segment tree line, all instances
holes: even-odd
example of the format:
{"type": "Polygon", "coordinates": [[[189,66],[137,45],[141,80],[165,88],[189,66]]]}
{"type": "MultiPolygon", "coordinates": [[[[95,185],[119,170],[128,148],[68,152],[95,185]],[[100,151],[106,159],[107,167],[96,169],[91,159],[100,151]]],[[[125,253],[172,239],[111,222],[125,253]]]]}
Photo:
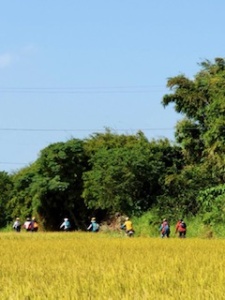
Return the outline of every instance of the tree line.
{"type": "Polygon", "coordinates": [[[194,216],[201,215],[205,223],[223,222],[225,217],[225,68],[225,59],[216,57],[213,62],[206,60],[199,64],[200,70],[191,80],[182,74],[168,79],[167,86],[171,91],[162,98],[162,105],[166,106],[173,104],[176,112],[180,113],[183,117],[176,125],[174,143],[165,138],[157,140],[148,140],[142,131],[132,135],[119,134],[108,129],[103,133],[95,133],[85,139],[71,139],[65,142],[54,143],[43,149],[34,163],[11,174],[0,172],[0,227],[4,227],[15,218],[19,216],[24,219],[29,216],[35,215],[44,229],[49,230],[57,230],[61,221],[64,217],[69,217],[75,229],[85,229],[87,223],[91,216],[95,215],[99,220],[106,220],[111,216],[118,212],[133,216],[139,216],[150,210],[160,217],[165,215],[172,219],[189,215],[194,216]]]}

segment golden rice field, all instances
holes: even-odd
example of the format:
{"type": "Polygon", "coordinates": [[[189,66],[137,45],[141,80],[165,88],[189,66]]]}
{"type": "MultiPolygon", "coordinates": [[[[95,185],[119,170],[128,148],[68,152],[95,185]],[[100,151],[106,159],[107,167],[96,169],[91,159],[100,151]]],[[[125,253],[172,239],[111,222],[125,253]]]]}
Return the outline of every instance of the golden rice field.
{"type": "Polygon", "coordinates": [[[119,299],[123,300],[159,300],[182,299],[189,300],[225,299],[225,240],[182,239],[174,238],[170,239],[131,237],[110,237],[103,233],[94,234],[73,232],[69,233],[28,233],[24,232],[18,233],[12,233],[0,233],[0,300],[45,300],[90,300],[94,299],[109,300],[119,299]]]}

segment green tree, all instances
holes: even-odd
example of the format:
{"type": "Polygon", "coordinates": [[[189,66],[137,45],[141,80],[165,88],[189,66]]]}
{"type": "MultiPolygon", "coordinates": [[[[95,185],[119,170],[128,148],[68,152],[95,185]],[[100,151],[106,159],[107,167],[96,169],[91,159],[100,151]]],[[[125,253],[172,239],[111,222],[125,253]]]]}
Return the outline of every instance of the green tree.
{"type": "Polygon", "coordinates": [[[195,164],[197,165],[191,165],[183,166],[182,170],[177,169],[174,173],[168,174],[165,177],[163,188],[163,193],[157,199],[157,210],[167,216],[171,219],[177,219],[185,215],[189,215],[194,216],[198,213],[199,209],[199,205],[197,203],[197,199],[199,192],[207,186],[211,185],[211,181],[206,170],[204,166],[195,164]]]}
{"type": "Polygon", "coordinates": [[[24,218],[31,217],[35,212],[33,206],[33,201],[32,184],[35,180],[36,172],[36,165],[34,164],[32,165],[27,167],[20,170],[16,173],[12,175],[12,180],[13,184],[12,189],[10,195],[10,199],[7,203],[7,208],[10,213],[12,219],[13,218],[19,217],[22,219],[26,219],[24,218]]]}
{"type": "Polygon", "coordinates": [[[225,113],[225,61],[221,58],[216,58],[214,62],[205,61],[200,64],[201,69],[196,75],[192,81],[183,75],[181,75],[168,79],[167,86],[171,89],[171,93],[164,96],[162,102],[164,106],[174,103],[175,105],[175,109],[178,113],[182,113],[186,118],[177,125],[176,137],[178,141],[182,146],[188,159],[186,163],[201,162],[215,156],[215,155],[223,153],[223,146],[225,141],[224,137],[225,129],[225,113]]]}
{"type": "Polygon", "coordinates": [[[34,196],[33,202],[34,201],[37,211],[40,215],[45,228],[50,229],[58,229],[60,223],[65,216],[70,218],[74,226],[78,228],[83,227],[86,215],[86,208],[83,200],[81,196],[83,189],[83,185],[82,176],[87,167],[87,159],[84,152],[83,145],[83,141],[76,139],[72,139],[64,143],[64,142],[52,144],[42,150],[39,159],[36,161],[37,167],[36,181],[33,183],[32,188],[34,196]]]}
{"type": "Polygon", "coordinates": [[[83,148],[83,141],[74,139],[64,142],[52,144],[41,151],[40,156],[35,163],[28,167],[21,170],[13,176],[13,187],[10,200],[8,204],[8,208],[13,218],[19,216],[23,218],[34,215],[37,217],[40,223],[45,229],[52,230],[57,230],[64,217],[69,217],[75,227],[84,227],[84,223],[86,218],[86,207],[81,196],[83,189],[82,175],[87,166],[87,160],[83,148]]]}
{"type": "Polygon", "coordinates": [[[225,159],[224,146],[225,140],[224,136],[225,130],[225,61],[221,58],[216,58],[213,63],[207,60],[200,63],[200,71],[195,75],[193,79],[189,79],[183,75],[176,76],[168,79],[167,85],[172,92],[163,97],[162,104],[166,106],[173,102],[176,111],[185,117],[177,123],[175,135],[177,143],[181,146],[183,155],[185,160],[182,170],[166,177],[165,196],[171,195],[171,199],[163,203],[170,203],[170,206],[177,202],[176,208],[180,211],[190,212],[194,214],[198,213],[198,206],[196,202],[196,198],[201,190],[215,186],[224,182],[225,178],[225,159]]]}
{"type": "Polygon", "coordinates": [[[224,185],[219,185],[215,187],[202,190],[199,194],[197,198],[198,203],[199,207],[200,213],[202,216],[203,222],[207,225],[212,225],[220,223],[224,224],[225,220],[225,185],[223,184],[224,185]]]}
{"type": "Polygon", "coordinates": [[[13,185],[11,177],[7,172],[2,171],[1,173],[0,171],[0,227],[4,227],[7,223],[11,219],[10,212],[7,207],[7,205],[10,199],[10,196],[13,185]]]}
{"type": "Polygon", "coordinates": [[[105,135],[95,136],[92,141],[87,141],[87,148],[91,156],[89,161],[90,165],[90,170],[84,173],[84,189],[83,196],[88,207],[97,210],[104,209],[107,213],[122,212],[130,214],[139,214],[151,208],[157,197],[161,191],[160,180],[169,168],[172,168],[173,163],[172,152],[167,149],[172,148],[167,140],[157,142],[155,141],[149,142],[142,132],[138,132],[136,136],[128,136],[113,134],[107,131],[105,135]]]}

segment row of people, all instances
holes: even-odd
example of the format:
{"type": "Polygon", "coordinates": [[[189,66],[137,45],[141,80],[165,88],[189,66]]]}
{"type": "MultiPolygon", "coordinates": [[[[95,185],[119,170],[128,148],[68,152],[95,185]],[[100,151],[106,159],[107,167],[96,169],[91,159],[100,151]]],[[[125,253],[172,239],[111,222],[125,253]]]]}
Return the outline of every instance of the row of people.
{"type": "MultiPolygon", "coordinates": [[[[178,235],[180,238],[184,238],[186,237],[187,227],[186,223],[182,220],[184,219],[179,219],[175,227],[175,234],[179,233],[178,234],[178,235]]],[[[168,219],[163,219],[163,221],[160,226],[159,230],[162,238],[169,238],[170,234],[170,226],[167,220],[168,219]]]]}
{"type": "MultiPolygon", "coordinates": [[[[27,218],[23,225],[21,225],[20,219],[18,218],[17,217],[13,225],[13,229],[17,232],[20,232],[22,227],[27,231],[36,232],[38,231],[38,224],[35,217],[31,218],[33,219],[27,218]]],[[[187,227],[185,222],[181,219],[179,219],[176,225],[175,230],[175,234],[177,234],[178,233],[179,238],[185,238],[186,236],[187,227]]],[[[133,236],[135,232],[133,226],[132,221],[128,218],[130,217],[126,217],[124,222],[121,226],[120,228],[125,230],[127,236],[133,236]]],[[[164,238],[169,238],[170,236],[170,226],[167,220],[168,219],[163,219],[163,221],[160,226],[159,231],[160,229],[161,237],[164,238]]],[[[96,217],[92,217],[90,225],[87,227],[87,231],[95,232],[99,232],[100,226],[96,221],[96,217]]],[[[64,219],[61,225],[60,224],[60,229],[62,229],[65,231],[70,231],[71,229],[71,224],[68,218],[64,218],[64,219]]]]}
{"type": "MultiPolygon", "coordinates": [[[[133,225],[131,221],[130,221],[128,217],[124,220],[126,221],[121,225],[121,229],[123,229],[127,232],[125,233],[129,236],[132,236],[134,233],[133,225]]],[[[92,232],[98,232],[100,228],[100,226],[97,222],[95,217],[92,217],[91,222],[87,228],[87,231],[92,232]]],[[[70,222],[68,218],[64,218],[64,220],[62,224],[60,225],[60,229],[62,229],[65,231],[70,231],[71,227],[70,222]]]]}
{"type": "MultiPolygon", "coordinates": [[[[179,219],[175,227],[175,234],[179,233],[178,234],[178,236],[181,238],[186,238],[187,226],[183,219],[179,219]]],[[[168,219],[163,219],[163,221],[161,224],[159,229],[161,233],[161,237],[164,238],[169,238],[170,236],[170,226],[167,220],[168,219]]],[[[130,221],[128,217],[124,220],[126,221],[121,225],[121,229],[125,229],[127,236],[133,236],[135,232],[133,226],[132,222],[130,221]]]]}
{"type": "MultiPolygon", "coordinates": [[[[96,218],[94,216],[91,220],[91,222],[89,226],[87,227],[87,231],[94,232],[98,232],[100,228],[100,225],[96,222],[96,218]]],[[[68,218],[64,218],[64,219],[61,225],[60,224],[60,229],[64,230],[65,231],[69,231],[71,230],[71,226],[70,222],[68,218]]]]}
{"type": "MultiPolygon", "coordinates": [[[[33,219],[27,218],[26,221],[25,220],[24,224],[21,224],[20,218],[16,218],[15,222],[13,224],[13,228],[16,232],[20,232],[23,227],[26,231],[30,231],[33,232],[38,231],[38,224],[35,217],[31,218],[33,219]]],[[[100,228],[99,224],[96,222],[96,218],[92,217],[91,222],[87,229],[87,231],[96,232],[98,232],[100,228]]],[[[70,231],[71,229],[71,224],[68,218],[64,218],[64,219],[61,225],[60,224],[60,229],[62,229],[65,231],[70,231]]]]}
{"type": "Polygon", "coordinates": [[[23,223],[25,224],[21,224],[20,218],[16,218],[15,222],[13,224],[13,228],[16,232],[20,232],[21,230],[21,228],[23,228],[27,231],[36,232],[38,231],[38,224],[35,217],[31,218],[33,219],[27,218],[26,221],[23,223]]]}

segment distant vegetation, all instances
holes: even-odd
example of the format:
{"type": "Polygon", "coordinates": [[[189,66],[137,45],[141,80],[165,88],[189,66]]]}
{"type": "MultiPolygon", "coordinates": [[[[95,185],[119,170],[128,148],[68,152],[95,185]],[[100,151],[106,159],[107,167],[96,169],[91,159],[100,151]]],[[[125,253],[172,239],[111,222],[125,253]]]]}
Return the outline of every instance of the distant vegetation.
{"type": "Polygon", "coordinates": [[[180,217],[190,218],[201,217],[206,227],[224,223],[225,219],[225,72],[225,60],[221,58],[216,58],[213,62],[207,60],[200,63],[200,70],[192,79],[179,75],[168,79],[167,86],[171,91],[162,98],[162,103],[165,107],[172,104],[175,110],[184,117],[177,123],[175,131],[175,142],[171,142],[167,139],[153,140],[149,141],[141,131],[133,135],[118,134],[107,128],[104,133],[95,133],[85,140],[73,139],[63,142],[52,144],[41,151],[38,159],[31,165],[12,174],[0,171],[0,227],[4,227],[18,216],[24,219],[29,216],[35,215],[44,230],[58,230],[60,223],[65,216],[71,219],[74,229],[85,229],[90,217],[95,215],[99,222],[106,220],[118,212],[135,217],[140,217],[151,211],[157,220],[165,216],[172,221],[180,217]]]}

